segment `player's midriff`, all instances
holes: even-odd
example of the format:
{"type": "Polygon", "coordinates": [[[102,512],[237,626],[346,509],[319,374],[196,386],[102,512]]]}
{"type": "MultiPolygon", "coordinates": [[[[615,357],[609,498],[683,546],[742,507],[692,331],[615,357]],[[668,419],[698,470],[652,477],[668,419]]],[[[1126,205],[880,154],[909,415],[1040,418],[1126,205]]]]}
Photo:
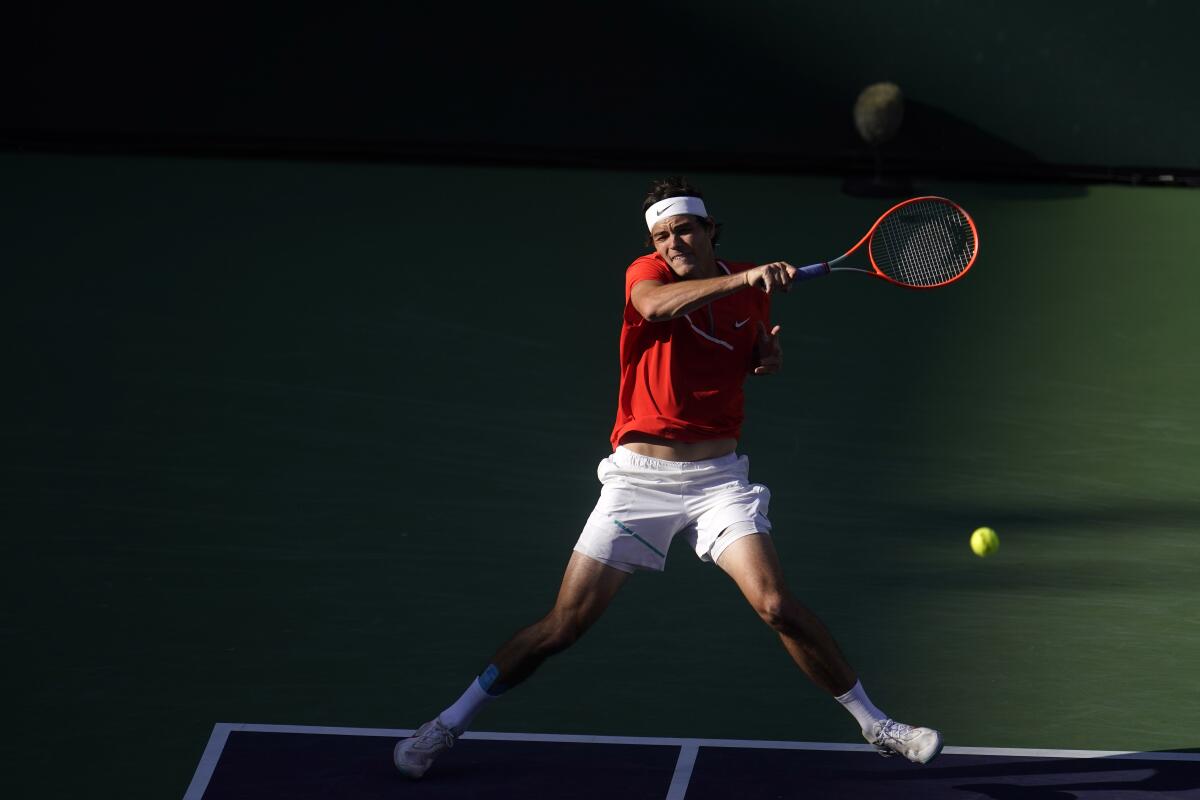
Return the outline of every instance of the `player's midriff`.
{"type": "Polygon", "coordinates": [[[628,449],[643,456],[668,461],[701,461],[720,457],[736,451],[737,440],[732,438],[698,441],[683,441],[663,439],[634,431],[625,435],[619,443],[628,449]]]}

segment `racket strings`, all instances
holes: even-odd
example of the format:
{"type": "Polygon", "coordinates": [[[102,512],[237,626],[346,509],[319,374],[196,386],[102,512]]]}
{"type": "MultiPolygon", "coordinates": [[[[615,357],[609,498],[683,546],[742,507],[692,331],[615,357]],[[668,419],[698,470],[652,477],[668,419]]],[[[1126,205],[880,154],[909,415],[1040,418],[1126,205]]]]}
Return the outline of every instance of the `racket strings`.
{"type": "Polygon", "coordinates": [[[950,281],[970,266],[975,250],[975,236],[969,220],[963,212],[951,203],[933,199],[919,201],[902,206],[881,220],[870,242],[871,258],[876,267],[889,278],[903,284],[919,287],[935,286],[950,281]]]}

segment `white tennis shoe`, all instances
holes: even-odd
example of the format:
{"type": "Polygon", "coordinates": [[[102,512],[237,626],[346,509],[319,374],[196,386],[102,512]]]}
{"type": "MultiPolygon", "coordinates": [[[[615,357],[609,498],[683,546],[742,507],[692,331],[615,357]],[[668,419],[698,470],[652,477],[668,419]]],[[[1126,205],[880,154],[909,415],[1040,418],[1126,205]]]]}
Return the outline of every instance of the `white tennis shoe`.
{"type": "Polygon", "coordinates": [[[409,778],[416,779],[422,777],[432,765],[437,756],[452,747],[458,735],[454,730],[444,726],[437,717],[421,726],[412,737],[400,741],[395,745],[393,760],[397,769],[409,778]]]}
{"type": "Polygon", "coordinates": [[[941,734],[934,729],[911,726],[888,719],[873,724],[870,730],[864,733],[864,737],[881,755],[888,757],[898,753],[913,763],[926,764],[940,753],[943,746],[941,734]]]}

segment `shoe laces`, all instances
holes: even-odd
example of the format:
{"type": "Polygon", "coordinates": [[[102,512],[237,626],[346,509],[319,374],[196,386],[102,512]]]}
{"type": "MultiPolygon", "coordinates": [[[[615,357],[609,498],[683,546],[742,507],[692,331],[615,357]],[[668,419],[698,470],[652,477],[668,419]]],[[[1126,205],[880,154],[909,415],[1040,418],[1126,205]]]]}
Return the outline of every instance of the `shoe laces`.
{"type": "Polygon", "coordinates": [[[455,740],[455,735],[451,729],[441,724],[436,718],[430,725],[416,735],[413,747],[420,750],[434,752],[452,747],[455,740]]]}
{"type": "Polygon", "coordinates": [[[888,719],[878,725],[876,736],[876,742],[890,739],[902,743],[908,743],[916,734],[916,730],[911,726],[888,719]]]}
{"type": "Polygon", "coordinates": [[[886,757],[902,752],[903,747],[908,744],[917,734],[916,729],[906,724],[887,719],[876,724],[873,730],[874,737],[871,743],[878,753],[886,757]]]}

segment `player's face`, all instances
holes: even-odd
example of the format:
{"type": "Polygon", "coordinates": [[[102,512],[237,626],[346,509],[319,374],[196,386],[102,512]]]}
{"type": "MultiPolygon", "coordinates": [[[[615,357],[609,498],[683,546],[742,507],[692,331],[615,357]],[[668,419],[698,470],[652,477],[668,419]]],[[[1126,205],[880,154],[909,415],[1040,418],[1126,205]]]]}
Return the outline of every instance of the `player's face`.
{"type": "Polygon", "coordinates": [[[676,215],[656,224],[651,232],[651,239],[657,252],[677,275],[684,278],[695,277],[708,277],[716,273],[716,269],[712,237],[712,227],[699,217],[691,215],[676,215]]]}

